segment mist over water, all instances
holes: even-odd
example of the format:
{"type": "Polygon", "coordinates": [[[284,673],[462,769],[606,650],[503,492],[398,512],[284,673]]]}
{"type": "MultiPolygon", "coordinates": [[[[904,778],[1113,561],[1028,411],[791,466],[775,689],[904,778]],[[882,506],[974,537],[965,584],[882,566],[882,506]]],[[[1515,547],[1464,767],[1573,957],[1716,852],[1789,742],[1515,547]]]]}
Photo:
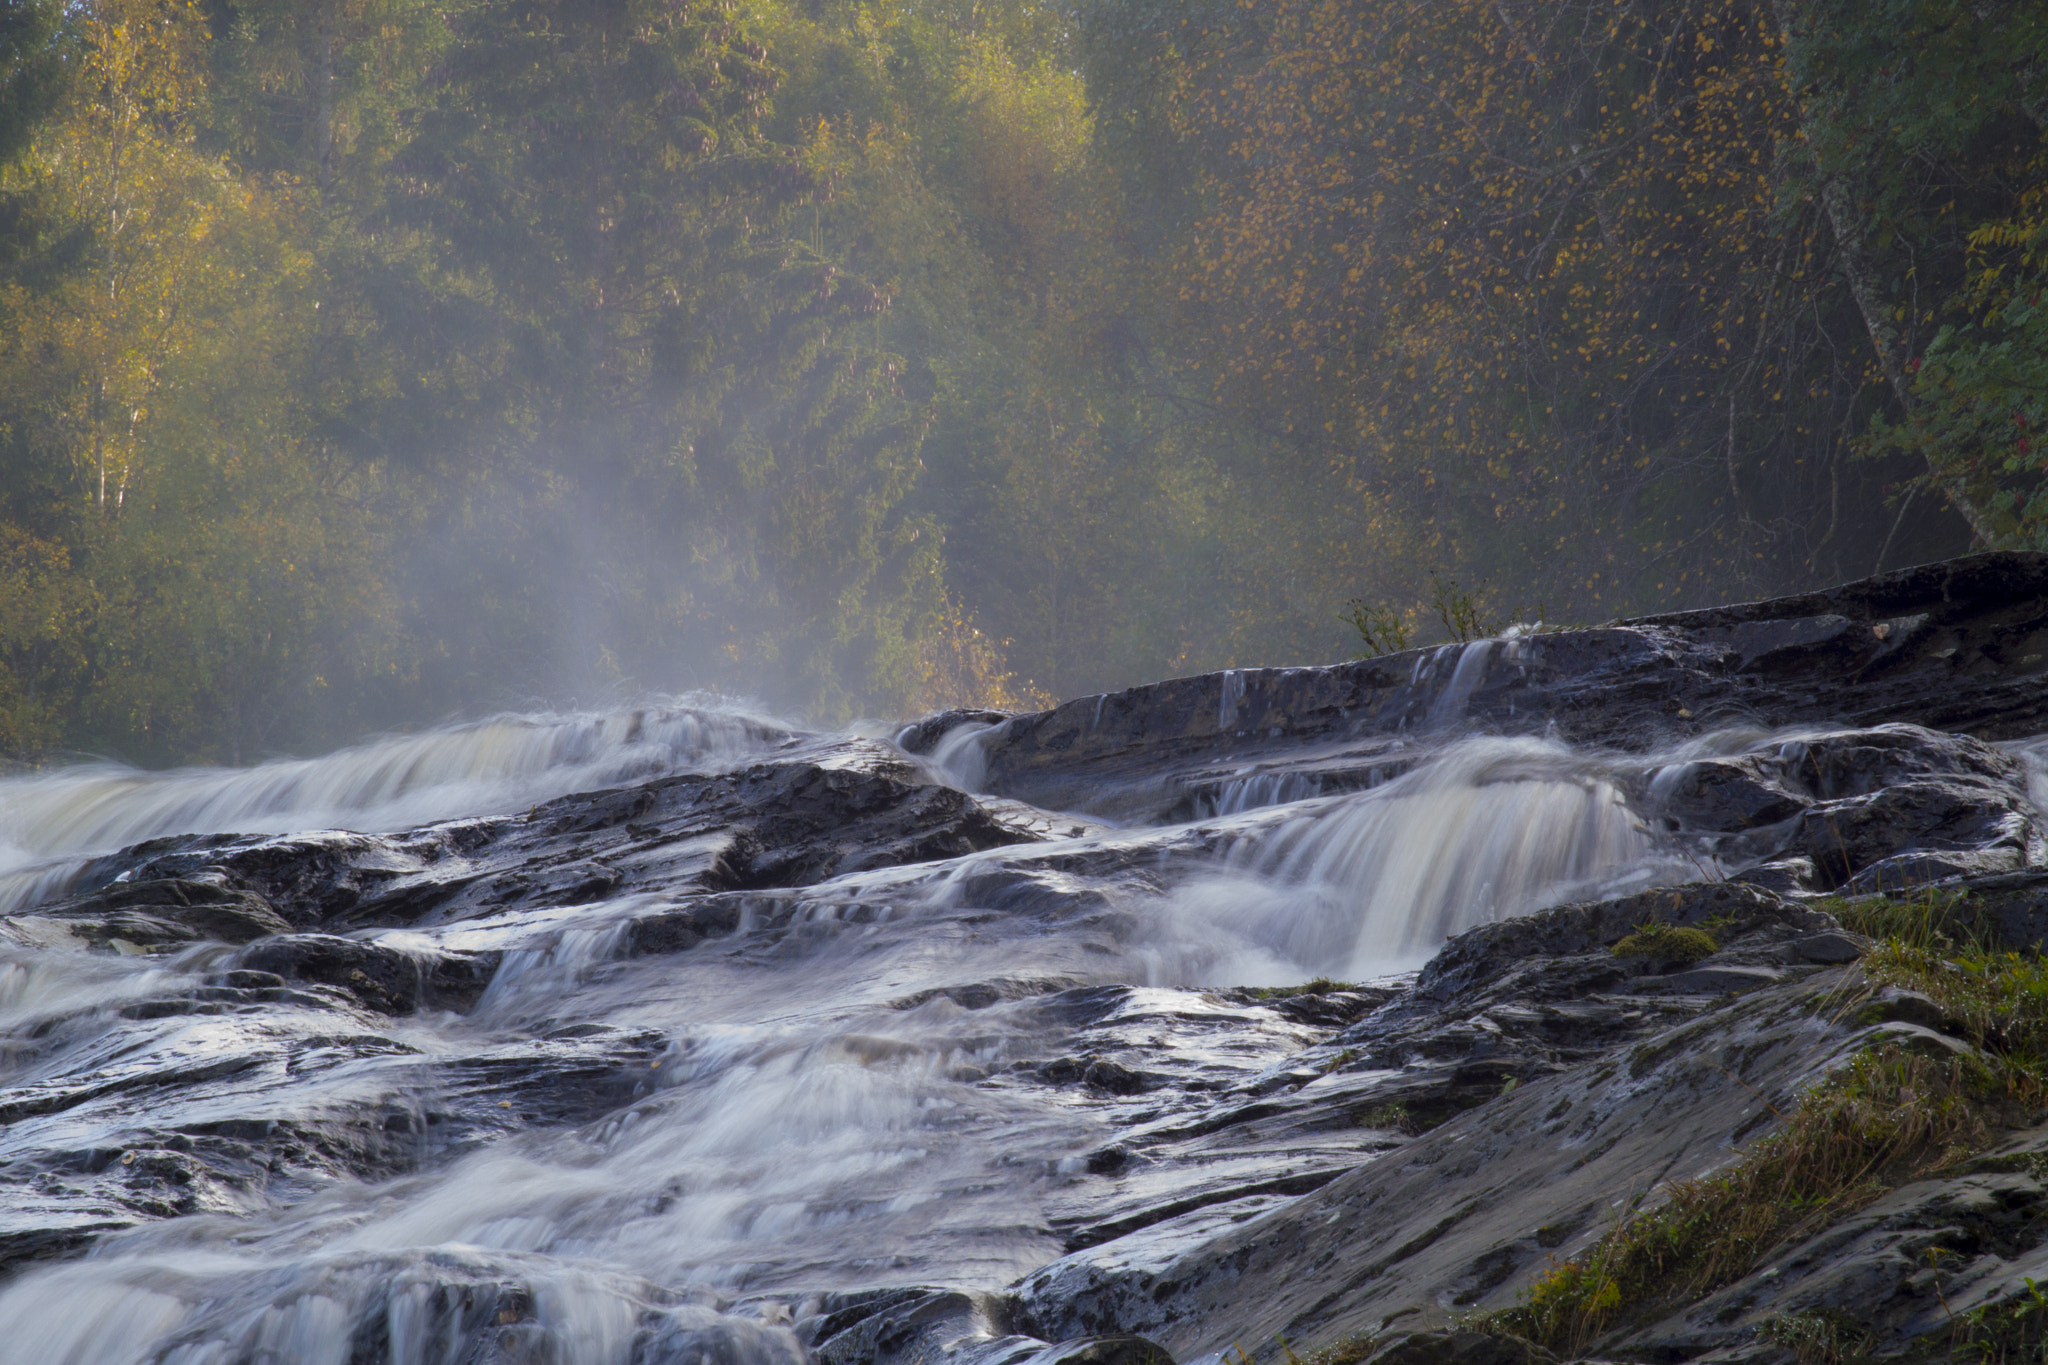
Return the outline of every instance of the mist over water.
{"type": "Polygon", "coordinates": [[[457,817],[494,814],[558,796],[679,771],[713,771],[744,761],[790,733],[776,722],[717,706],[667,703],[588,715],[514,715],[369,741],[320,758],[279,760],[252,767],[151,772],[115,764],[79,764],[32,776],[0,780],[0,913],[41,898],[63,883],[69,861],[173,834],[287,833],[326,828],[385,832],[457,817]]]}
{"type": "MultiPolygon", "coordinates": [[[[218,1115],[278,1119],[428,1103],[457,1059],[597,1035],[637,1040],[632,1100],[583,1123],[526,1126],[509,1113],[500,1135],[462,1151],[421,1150],[409,1175],[293,1190],[104,1237],[87,1259],[28,1272],[0,1291],[0,1365],[237,1365],[262,1361],[343,1362],[369,1342],[403,1365],[542,1360],[587,1365],[710,1357],[753,1365],[791,1365],[803,1357],[790,1325],[818,1311],[823,1292],[919,1283],[994,1290],[1062,1254],[1046,1208],[1110,1132],[1103,1114],[1012,1078],[1012,1068],[1061,1049],[1079,991],[1137,985],[1191,1018],[1220,1007],[1201,987],[1376,976],[1416,967],[1450,932],[1575,896],[1700,873],[1659,846],[1623,794],[1654,762],[1605,758],[1541,740],[1465,738],[1372,790],[1302,798],[1299,784],[1248,785],[1193,825],[1112,831],[838,878],[793,894],[776,934],[739,932],[712,949],[631,959],[623,948],[635,919],[674,908],[665,896],[622,896],[581,906],[357,936],[502,950],[497,977],[473,1011],[378,1021],[391,1050],[329,1067],[286,1064],[293,1048],[362,1024],[312,1000],[262,1015],[123,1017],[124,1004],[199,990],[226,950],[212,944],[162,959],[0,948],[0,1081],[13,1091],[80,1085],[100,1070],[182,1069],[253,1049],[276,1060],[230,1080],[218,1115]],[[969,1010],[943,991],[984,986],[995,1001],[969,1010]]],[[[15,906],[28,906],[86,857],[172,831],[398,830],[423,821],[514,809],[566,791],[747,762],[794,732],[754,716],[678,707],[577,717],[503,718],[252,769],[149,774],[96,766],[0,783],[15,906]]],[[[65,1139],[114,1152],[149,1140],[132,1115],[83,1103],[0,1132],[0,1158],[65,1139]]],[[[934,761],[965,789],[979,785],[989,730],[959,726],[934,761]]],[[[1184,1055],[1226,1077],[1280,1063],[1295,1044],[1278,1038],[1270,1055],[1184,1055]]]]}

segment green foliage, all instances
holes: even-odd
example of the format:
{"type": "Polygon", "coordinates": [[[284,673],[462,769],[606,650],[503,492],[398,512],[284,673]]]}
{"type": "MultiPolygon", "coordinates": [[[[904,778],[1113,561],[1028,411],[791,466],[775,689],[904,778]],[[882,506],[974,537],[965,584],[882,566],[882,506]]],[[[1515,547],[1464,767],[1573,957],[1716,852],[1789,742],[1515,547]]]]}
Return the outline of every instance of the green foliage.
{"type": "Polygon", "coordinates": [[[1389,1103],[1367,1111],[1358,1117],[1358,1127],[1388,1130],[1405,1134],[1412,1134],[1420,1130],[1420,1126],[1411,1115],[1406,1105],[1398,1103],[1389,1103]]]}
{"type": "Polygon", "coordinates": [[[0,749],[111,748],[142,760],[229,759],[417,716],[620,686],[717,686],[834,716],[963,702],[1035,700],[947,586],[940,527],[910,504],[929,421],[879,330],[892,296],[798,231],[798,211],[829,195],[830,169],[762,132],[780,76],[750,22],[718,3],[570,6],[490,0],[446,12],[402,0],[246,0],[202,16],[182,0],[99,0],[29,34],[54,52],[75,48],[78,75],[43,112],[32,147],[0,190],[0,520],[13,599],[0,623],[0,749]]]}
{"type": "Polygon", "coordinates": [[[1958,1325],[1955,1359],[1991,1365],[2037,1365],[2048,1358],[2048,1296],[2032,1277],[2023,1277],[2023,1287],[2005,1298],[1979,1306],[1964,1315],[1958,1325]]]}
{"type": "Polygon", "coordinates": [[[0,165],[11,160],[29,142],[62,93],[63,81],[62,5],[56,0],[12,0],[0,8],[0,165]]]}
{"type": "Polygon", "coordinates": [[[1353,983],[1344,982],[1325,977],[1318,977],[1299,985],[1251,988],[1250,994],[1259,999],[1279,999],[1300,996],[1320,996],[1354,989],[1353,983]]]}
{"type": "Polygon", "coordinates": [[[1704,959],[1719,950],[1712,935],[1699,928],[1651,922],[1640,927],[1614,944],[1611,951],[1614,956],[1655,959],[1668,962],[1691,963],[1704,959]]]}
{"type": "Polygon", "coordinates": [[[1914,894],[1869,895],[1856,897],[1822,897],[1815,906],[1831,915],[1847,928],[1874,940],[1882,940],[1924,953],[1984,953],[1992,948],[1992,937],[1979,921],[1968,895],[1952,889],[1930,887],[1914,894]]]}
{"type": "MultiPolygon", "coordinates": [[[[1898,926],[1908,935],[1882,940],[1863,961],[1871,984],[1899,986],[1929,996],[1971,1047],[1967,1054],[1881,1044],[1802,1094],[1775,1131],[1747,1148],[1732,1166],[1711,1177],[1674,1183],[1649,1209],[1623,1218],[1585,1254],[1556,1264],[1524,1293],[1515,1307],[1482,1317],[1479,1325],[1576,1354],[1651,1306],[1685,1301],[1738,1280],[1787,1243],[1818,1230],[1899,1185],[1983,1151],[2000,1132],[2036,1113],[2048,1092],[2048,961],[2032,954],[1967,950],[1951,957],[1929,945],[1947,901],[1926,897],[1889,907],[1859,902],[1865,927],[1898,926]]],[[[1832,1321],[1803,1317],[1776,1321],[1766,1334],[1807,1361],[1848,1359],[1853,1344],[1832,1321]]],[[[2039,1310],[2023,1297],[1983,1316],[1986,1342],[2038,1341],[2039,1310]]]]}
{"type": "Polygon", "coordinates": [[[1482,596],[1460,586],[1456,580],[1432,572],[1429,606],[1441,623],[1451,641],[1466,643],[1499,635],[1507,624],[1488,611],[1482,603],[1482,596]]]}
{"type": "Polygon", "coordinates": [[[2048,94],[2048,22],[2034,5],[2002,4],[1972,11],[1950,0],[1817,1],[1793,7],[1784,37],[1787,77],[1797,99],[1804,154],[1780,198],[1802,197],[1825,206],[1840,263],[1891,399],[1862,448],[1868,456],[1913,456],[1926,472],[1917,482],[1964,516],[1980,544],[2027,543],[2038,534],[2040,466],[2028,451],[2029,389],[2040,381],[2024,362],[2031,286],[2014,279],[2034,264],[2026,259],[1997,286],[2004,264],[1983,254],[1996,243],[2026,258],[2048,150],[2041,136],[2040,111],[2048,94]],[[2017,282],[2018,313],[2002,316],[2017,282]]]}
{"type": "MultiPolygon", "coordinates": [[[[1373,1353],[1380,1341],[1372,1335],[1353,1335],[1303,1356],[1298,1354],[1283,1336],[1274,1338],[1278,1351],[1266,1357],[1277,1365],[1358,1365],[1373,1353]]],[[[1254,1357],[1240,1344],[1234,1344],[1222,1355],[1225,1365],[1253,1365],[1254,1357]]]]}
{"type": "Polygon", "coordinates": [[[1400,651],[1408,647],[1411,632],[1405,619],[1393,609],[1385,606],[1369,604],[1360,599],[1352,599],[1342,618],[1356,630],[1365,648],[1360,658],[1376,657],[1400,651]]]}
{"type": "Polygon", "coordinates": [[[980,700],[1024,705],[1173,672],[1493,636],[1512,615],[1486,581],[1589,615],[1839,578],[1982,540],[2043,544],[2042,78],[2048,31],[2034,7],[1932,0],[1716,0],[1595,15],[1534,0],[1454,0],[1437,7],[1143,0],[760,1],[21,0],[0,9],[0,587],[0,750],[106,749],[152,760],[232,758],[435,714],[618,689],[717,686],[832,717],[980,700]]]}
{"type": "Polygon", "coordinates": [[[2048,961],[2031,953],[1970,951],[1952,957],[1896,940],[1887,940],[1876,945],[1865,959],[1865,971],[1873,981],[1917,990],[1933,999],[1956,1029],[1976,1047],[1993,1050],[2003,1058],[2009,1086],[2036,1095],[2048,1084],[2048,961]]]}
{"type": "Polygon", "coordinates": [[[2048,549],[2048,306],[2048,220],[2040,216],[2048,201],[2048,189],[2037,185],[2024,200],[2022,221],[1987,225],[1972,233],[1973,274],[1964,305],[1975,317],[1942,326],[1914,365],[1913,392],[1919,403],[1898,423],[1876,422],[1868,448],[1872,453],[1903,452],[1921,457],[1936,474],[1989,490],[1983,501],[2002,544],[2013,548],[2048,549]]]}
{"type": "Polygon", "coordinates": [[[1840,1365],[1863,1354],[1861,1344],[1869,1336],[1839,1314],[1815,1311],[1783,1315],[1768,1320],[1759,1326],[1758,1333],[1765,1340],[1789,1350],[1799,1365],[1840,1365]]]}
{"type": "Polygon", "coordinates": [[[1992,1091],[1983,1075],[1958,1058],[1940,1060],[1888,1046],[1859,1055],[1847,1068],[1805,1093],[1777,1131],[1752,1145],[1735,1165],[1719,1175],[1667,1186],[1661,1204],[1625,1220],[1580,1257],[1559,1263],[1529,1287],[1515,1307],[1486,1316],[1483,1324],[1563,1352],[1579,1353],[1644,1305],[1686,1301],[1740,1279],[1785,1242],[1816,1230],[1897,1184],[1982,1147],[1992,1131],[1992,1091]]]}

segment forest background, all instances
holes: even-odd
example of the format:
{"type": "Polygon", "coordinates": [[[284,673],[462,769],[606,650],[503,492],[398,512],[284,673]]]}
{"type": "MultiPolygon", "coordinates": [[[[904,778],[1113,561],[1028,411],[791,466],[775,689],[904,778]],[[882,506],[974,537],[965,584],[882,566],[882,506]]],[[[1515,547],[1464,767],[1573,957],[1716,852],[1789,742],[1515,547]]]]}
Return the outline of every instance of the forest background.
{"type": "Polygon", "coordinates": [[[832,719],[964,704],[1023,705],[1206,668],[1326,660],[1358,651],[1345,611],[1427,632],[1432,573],[1462,584],[1487,615],[1585,620],[1812,586],[1988,545],[2048,547],[2048,306],[2048,7],[2035,0],[263,0],[0,0],[0,754],[113,753],[139,762],[241,761],[461,712],[705,687],[832,719]]]}

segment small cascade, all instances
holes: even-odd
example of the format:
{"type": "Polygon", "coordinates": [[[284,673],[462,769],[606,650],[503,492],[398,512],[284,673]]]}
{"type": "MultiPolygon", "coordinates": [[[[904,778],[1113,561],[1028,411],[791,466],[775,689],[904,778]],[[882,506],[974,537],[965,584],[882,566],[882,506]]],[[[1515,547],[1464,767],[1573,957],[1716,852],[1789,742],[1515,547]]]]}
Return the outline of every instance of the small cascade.
{"type": "Polygon", "coordinates": [[[997,738],[1000,726],[968,720],[947,730],[934,745],[927,759],[928,766],[947,784],[961,791],[971,793],[981,791],[986,779],[988,746],[997,738]]]}
{"type": "Polygon", "coordinates": [[[150,1254],[103,1268],[90,1262],[57,1270],[0,1293],[0,1316],[11,1329],[0,1341],[0,1362],[10,1365],[242,1365],[246,1362],[335,1365],[372,1358],[395,1365],[468,1365],[480,1361],[566,1361],[581,1365],[625,1365],[637,1359],[716,1360],[735,1365],[801,1365],[805,1355],[786,1327],[730,1316],[629,1275],[592,1270],[565,1272],[541,1259],[454,1245],[418,1256],[344,1252],[283,1268],[253,1255],[204,1255],[171,1242],[150,1254]],[[44,1295],[60,1295],[69,1312],[44,1312],[44,1295]]]}
{"type": "Polygon", "coordinates": [[[1464,718],[1470,698],[1483,682],[1497,643],[1493,638],[1468,642],[1458,649],[1457,662],[1449,680],[1431,706],[1428,723],[1433,727],[1451,726],[1464,718]]]}
{"type": "Polygon", "coordinates": [[[674,706],[576,716],[511,716],[363,743],[317,759],[281,760],[246,768],[150,772],[113,764],[83,764],[25,777],[0,779],[0,913],[37,902],[67,886],[81,858],[170,834],[285,833],[328,827],[374,830],[400,829],[437,820],[517,809],[568,792],[624,783],[674,771],[716,771],[744,760],[790,733],[775,724],[743,713],[706,707],[674,706]]]}
{"type": "Polygon", "coordinates": [[[2028,778],[2028,796],[2035,809],[2048,818],[2048,738],[2038,738],[2009,746],[2018,756],[2026,767],[2028,778]]]}
{"type": "Polygon", "coordinates": [[[1266,773],[1231,779],[1213,793],[1205,793],[1195,798],[1196,818],[1228,817],[1269,806],[1310,799],[1323,794],[1323,781],[1319,775],[1294,773],[1266,773]]]}
{"type": "MultiPolygon", "coordinates": [[[[823,944],[811,961],[780,952],[773,990],[763,991],[759,967],[713,957],[617,961],[618,931],[646,907],[617,901],[588,908],[591,931],[548,932],[507,957],[499,978],[470,1017],[418,1024],[404,1034],[415,1048],[458,1055],[553,1031],[579,1035],[623,1028],[668,1040],[641,1072],[640,1097],[585,1125],[505,1134],[434,1169],[372,1185],[343,1185],[293,1206],[157,1224],[105,1240],[94,1258],[33,1271],[0,1291],[0,1365],[237,1365],[258,1361],[464,1365],[481,1360],[551,1360],[573,1365],[704,1359],[739,1365],[798,1365],[806,1357],[785,1325],[798,1298],[735,1305],[735,1297],[940,1280],[992,1290],[1059,1253],[1056,1238],[1021,1216],[1090,1127],[1088,1120],[972,1083],[1030,1045],[1044,1027],[1031,1000],[970,1015],[943,998],[911,1010],[885,1003],[898,978],[933,969],[928,926],[905,925],[853,965],[823,944]]],[[[382,1090],[428,1080],[411,1054],[331,1081],[336,1099],[371,1100],[382,1090]]],[[[168,1037],[131,1041],[129,1049],[174,1046],[168,1037]]],[[[297,1029],[333,1028],[311,1015],[297,1029]]]]}
{"type": "Polygon", "coordinates": [[[1239,705],[1245,699],[1247,686],[1243,671],[1226,669],[1219,674],[1220,682],[1218,729],[1224,731],[1230,730],[1237,722],[1239,705]]]}
{"type": "Polygon", "coordinates": [[[1178,945],[1156,971],[1167,980],[1202,978],[1276,984],[1314,974],[1357,979],[1415,967],[1451,936],[1476,925],[1569,900],[1701,875],[1694,864],[1662,849],[1626,801],[1619,766],[1547,740],[1490,738],[1457,741],[1433,761],[1371,790],[1254,812],[1238,821],[1223,875],[1195,880],[1172,894],[1163,941],[1178,945]]]}

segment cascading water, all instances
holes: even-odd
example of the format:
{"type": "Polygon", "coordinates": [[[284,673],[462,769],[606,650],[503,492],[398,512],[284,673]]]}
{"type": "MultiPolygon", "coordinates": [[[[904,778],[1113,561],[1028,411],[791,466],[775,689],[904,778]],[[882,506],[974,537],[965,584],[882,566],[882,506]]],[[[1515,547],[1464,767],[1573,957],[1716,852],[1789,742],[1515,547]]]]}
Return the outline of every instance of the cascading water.
{"type": "Polygon", "coordinates": [[[1309,799],[1322,794],[1322,783],[1320,777],[1295,773],[1269,773],[1231,779],[1213,794],[1198,798],[1197,807],[1200,818],[1231,816],[1266,807],[1309,799]]]}
{"type": "Polygon", "coordinates": [[[1253,810],[1229,825],[1232,843],[1218,874],[1194,878],[1174,895],[1174,947],[1159,969],[1172,977],[1227,975],[1254,984],[1280,984],[1319,972],[1344,979],[1364,979],[1415,968],[1450,936],[1485,922],[1578,897],[1593,897],[1701,875],[1702,868],[1662,847],[1623,798],[1623,782],[1642,760],[1601,759],[1543,739],[1474,738],[1454,742],[1429,763],[1371,790],[1253,810]],[[1189,933],[1192,924],[1204,925],[1209,943],[1189,933]]]}
{"type": "Polygon", "coordinates": [[[980,722],[969,721],[954,726],[940,738],[929,756],[929,765],[939,779],[962,791],[973,792],[980,791],[986,779],[987,748],[999,731],[999,727],[980,722]]]}
{"type": "Polygon", "coordinates": [[[458,816],[495,813],[558,795],[679,771],[709,771],[738,762],[790,733],[773,722],[732,710],[671,704],[584,716],[506,716],[417,735],[382,738],[317,759],[276,761],[250,768],[148,772],[112,764],[76,765],[40,775],[0,780],[0,914],[60,889],[80,859],[169,834],[285,833],[330,827],[387,831],[458,816]]]}
{"type": "MultiPolygon", "coordinates": [[[[1179,988],[1373,975],[1412,966],[1449,933],[1598,886],[1649,882],[1671,871],[1621,795],[1620,765],[1537,740],[1467,739],[1373,790],[1254,808],[1178,829],[1126,830],[839,878],[769,906],[779,927],[687,953],[630,957],[631,928],[676,902],[646,895],[447,925],[358,932],[375,943],[502,951],[495,981],[471,1011],[369,1021],[315,995],[207,1014],[137,1006],[219,990],[219,944],[156,959],[15,948],[0,963],[0,1102],[25,1115],[0,1134],[0,1166],[55,1147],[104,1153],[104,1163],[170,1161],[178,1135],[228,1123],[306,1126],[386,1114],[385,1174],[321,1181],[280,1174],[189,1213],[106,1235],[87,1259],[24,1273],[0,1291],[0,1365],[242,1365],[257,1362],[616,1365],[713,1359],[745,1365],[794,1365],[804,1354],[791,1332],[834,1291],[923,1283],[993,1290],[1061,1254],[1047,1208],[1110,1134],[1111,1116],[1015,1078],[1014,1068],[1062,1048],[1092,990],[1133,981],[1179,988]],[[508,1081],[497,1124],[454,1147],[436,1144],[428,1120],[473,1075],[583,1044],[614,1047],[591,1080],[617,1092],[589,1114],[527,1116],[524,1092],[508,1081]],[[193,1076],[212,1066],[216,1089],[145,1111],[90,1099],[96,1076],[193,1076]],[[379,1043],[324,1062],[336,1043],[369,1030],[379,1043]],[[82,1097],[38,1111],[21,1097],[60,1091],[82,1097]],[[1001,890],[1005,877],[1033,879],[1035,902],[1001,890]],[[943,991],[975,983],[971,1009],[943,991]]],[[[51,866],[154,834],[345,825],[369,829],[524,805],[555,791],[737,761],[785,732],[746,718],[677,711],[579,720],[506,721],[364,746],[327,760],[159,776],[77,769],[0,785],[16,866],[51,866]]],[[[1191,1068],[1226,1078],[1278,1063],[1299,1036],[1281,1033],[1257,1047],[1188,1055],[1191,1068]]],[[[937,765],[968,789],[991,731],[963,726],[937,765]]],[[[1174,1018],[1216,1008],[1181,992],[1174,1018]]]]}

